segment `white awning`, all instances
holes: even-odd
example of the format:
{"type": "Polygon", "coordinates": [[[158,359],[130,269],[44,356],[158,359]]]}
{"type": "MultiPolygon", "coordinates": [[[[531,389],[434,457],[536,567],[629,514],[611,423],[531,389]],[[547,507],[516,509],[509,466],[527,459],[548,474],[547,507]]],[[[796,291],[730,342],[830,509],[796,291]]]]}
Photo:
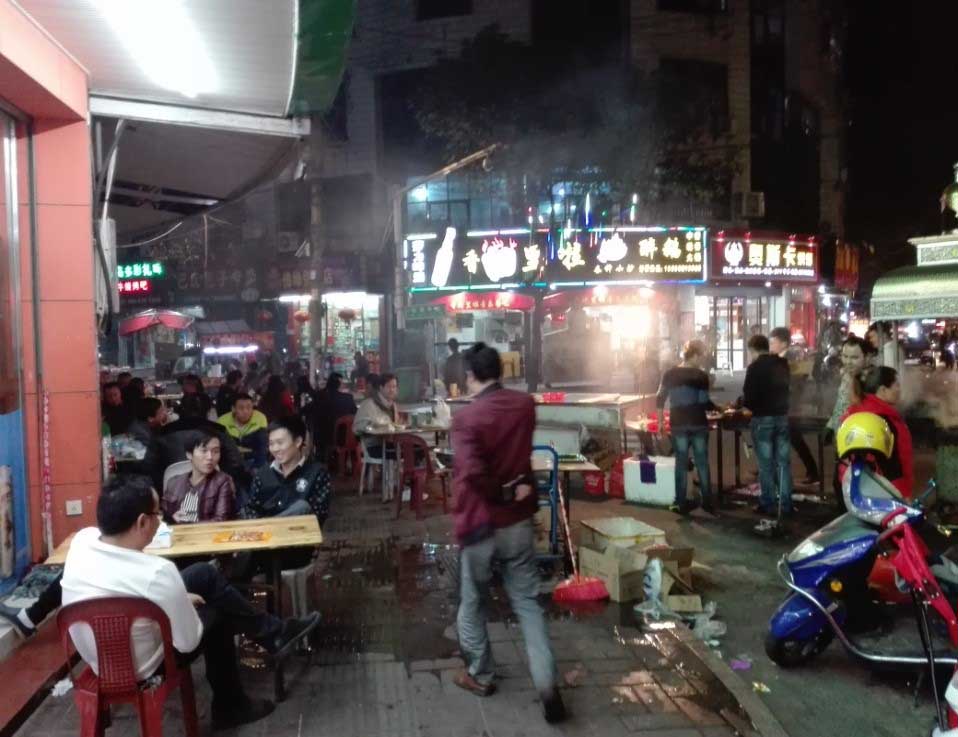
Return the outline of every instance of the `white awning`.
{"type": "Polygon", "coordinates": [[[21,6],[90,73],[90,94],[101,97],[195,108],[281,117],[288,115],[296,70],[299,0],[17,0],[21,6]]]}

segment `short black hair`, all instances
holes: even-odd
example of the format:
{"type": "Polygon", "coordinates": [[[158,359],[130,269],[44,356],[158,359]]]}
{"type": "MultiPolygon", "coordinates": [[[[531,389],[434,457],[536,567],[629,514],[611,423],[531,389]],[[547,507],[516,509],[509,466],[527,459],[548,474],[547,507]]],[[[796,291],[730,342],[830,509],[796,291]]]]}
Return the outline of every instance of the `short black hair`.
{"type": "Polygon", "coordinates": [[[293,438],[305,439],[307,432],[306,426],[303,420],[297,415],[280,418],[270,423],[267,429],[267,435],[271,434],[276,431],[283,430],[288,431],[293,438]]]}
{"type": "Polygon", "coordinates": [[[864,355],[868,355],[872,353],[877,353],[877,351],[871,343],[856,335],[850,333],[842,343],[843,348],[846,346],[857,347],[862,351],[864,355]]]}
{"type": "Polygon", "coordinates": [[[135,415],[138,420],[146,421],[155,416],[157,412],[163,405],[162,401],[154,397],[143,397],[137,403],[135,409],[135,415]]]}
{"type": "Polygon", "coordinates": [[[480,383],[492,380],[500,380],[502,373],[502,366],[499,353],[496,349],[480,341],[465,352],[464,357],[466,367],[480,383]]]}
{"type": "Polygon", "coordinates": [[[385,386],[389,382],[394,380],[398,383],[398,376],[393,373],[383,373],[379,378],[379,387],[385,386]]]}
{"type": "Polygon", "coordinates": [[[111,477],[103,486],[97,504],[97,526],[103,535],[115,535],[123,533],[131,529],[141,514],[151,514],[157,511],[154,500],[155,493],[151,479],[146,476],[125,474],[111,477]]]}
{"type": "Polygon", "coordinates": [[[203,402],[198,394],[185,394],[181,399],[179,405],[179,410],[178,414],[183,417],[189,417],[193,418],[205,416],[206,412],[203,402]]]}
{"type": "Polygon", "coordinates": [[[213,433],[203,430],[196,430],[188,435],[184,445],[185,452],[191,455],[197,447],[205,447],[211,440],[216,439],[220,441],[222,447],[222,442],[219,436],[213,433]]]}
{"type": "Polygon", "coordinates": [[[770,331],[769,338],[775,338],[787,345],[791,343],[791,334],[787,327],[778,327],[770,331]]]}
{"type": "Polygon", "coordinates": [[[117,380],[123,379],[126,378],[132,378],[132,373],[128,371],[122,371],[124,372],[120,372],[117,376],[117,380]]]}
{"type": "Polygon", "coordinates": [[[883,366],[877,366],[864,369],[859,375],[859,394],[876,394],[879,388],[883,387],[888,388],[892,387],[899,378],[898,372],[894,368],[883,366]]]}
{"type": "Polygon", "coordinates": [[[342,382],[342,378],[339,374],[333,373],[328,378],[326,384],[326,388],[330,390],[338,390],[342,382]]]}
{"type": "Polygon", "coordinates": [[[374,389],[378,389],[383,384],[382,379],[379,374],[371,373],[366,378],[366,384],[369,388],[374,389]]]}
{"type": "Polygon", "coordinates": [[[251,402],[253,401],[252,396],[245,392],[240,392],[235,395],[233,399],[232,406],[235,407],[239,401],[247,400],[251,402]]]}
{"type": "Polygon", "coordinates": [[[747,348],[757,353],[769,353],[769,342],[766,336],[762,335],[753,335],[748,341],[747,348]]]}
{"type": "Polygon", "coordinates": [[[454,351],[458,351],[459,347],[459,343],[457,339],[453,337],[448,339],[447,344],[450,349],[454,351]]]}
{"type": "Polygon", "coordinates": [[[232,384],[241,380],[242,380],[243,376],[242,372],[236,369],[233,369],[228,372],[225,380],[227,384],[232,384]]]}
{"type": "Polygon", "coordinates": [[[118,381],[110,381],[103,384],[101,388],[104,393],[109,389],[114,388],[120,388],[118,381]]]}

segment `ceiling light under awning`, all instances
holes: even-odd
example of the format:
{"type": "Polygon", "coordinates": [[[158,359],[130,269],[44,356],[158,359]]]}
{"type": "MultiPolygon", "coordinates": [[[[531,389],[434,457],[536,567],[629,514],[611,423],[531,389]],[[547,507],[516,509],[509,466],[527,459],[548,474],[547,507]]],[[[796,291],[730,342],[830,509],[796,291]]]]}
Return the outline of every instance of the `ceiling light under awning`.
{"type": "Polygon", "coordinates": [[[181,0],[92,0],[116,35],[117,39],[144,73],[157,85],[192,99],[200,95],[216,92],[219,85],[218,76],[201,37],[181,0]]]}

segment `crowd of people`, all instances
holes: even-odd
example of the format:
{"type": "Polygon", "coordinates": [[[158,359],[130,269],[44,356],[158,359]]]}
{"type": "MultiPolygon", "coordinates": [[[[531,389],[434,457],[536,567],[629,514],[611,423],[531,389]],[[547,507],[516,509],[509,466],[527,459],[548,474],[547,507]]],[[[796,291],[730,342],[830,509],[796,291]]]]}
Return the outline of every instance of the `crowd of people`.
{"type": "MultiPolygon", "coordinates": [[[[708,364],[707,346],[697,339],[685,344],[682,363],[664,373],[656,402],[661,411],[668,403],[671,410],[671,442],[676,455],[674,511],[687,515],[698,505],[688,500],[688,472],[691,465],[698,473],[702,509],[714,516],[717,512],[710,495],[709,450],[709,414],[724,409],[745,409],[749,415],[750,433],[757,461],[760,496],[754,511],[760,515],[784,519],[791,515],[793,482],[791,452],[794,448],[805,468],[804,486],[819,483],[821,470],[807,444],[802,429],[789,420],[796,415],[795,394],[796,375],[788,357],[790,334],[787,328],[776,328],[767,336],[755,333],[748,341],[749,360],[741,396],[735,405],[723,409],[709,399],[710,377],[705,368],[708,364]]],[[[902,395],[898,368],[888,364],[899,360],[895,351],[885,350],[877,328],[865,339],[849,334],[841,347],[842,368],[836,398],[825,425],[825,444],[831,444],[842,422],[855,413],[873,413],[887,422],[895,439],[890,457],[875,459],[883,475],[907,498],[911,496],[914,479],[911,434],[897,406],[902,395]]],[[[845,465],[836,457],[833,485],[839,506],[844,506],[841,483],[845,465]]]]}

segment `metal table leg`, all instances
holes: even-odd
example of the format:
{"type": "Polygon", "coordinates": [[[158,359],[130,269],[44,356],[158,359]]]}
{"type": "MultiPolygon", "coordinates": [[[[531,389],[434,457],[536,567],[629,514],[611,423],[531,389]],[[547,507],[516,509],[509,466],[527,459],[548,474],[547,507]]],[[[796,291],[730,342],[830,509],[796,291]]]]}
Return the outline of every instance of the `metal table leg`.
{"type": "Polygon", "coordinates": [[[824,439],[824,432],[820,430],[817,433],[818,467],[819,465],[819,494],[824,500],[825,494],[825,482],[824,459],[824,450],[825,446],[824,439]]]}
{"type": "Polygon", "coordinates": [[[720,424],[716,429],[717,440],[716,444],[717,456],[716,496],[720,505],[722,504],[724,491],[724,457],[723,430],[720,424]]]}
{"type": "MultiPolygon", "coordinates": [[[[277,551],[271,551],[270,579],[270,584],[273,600],[273,612],[277,617],[283,618],[282,581],[280,557],[277,551]]],[[[284,676],[284,663],[282,657],[276,657],[274,661],[274,701],[278,703],[285,700],[286,696],[284,676]]]]}

